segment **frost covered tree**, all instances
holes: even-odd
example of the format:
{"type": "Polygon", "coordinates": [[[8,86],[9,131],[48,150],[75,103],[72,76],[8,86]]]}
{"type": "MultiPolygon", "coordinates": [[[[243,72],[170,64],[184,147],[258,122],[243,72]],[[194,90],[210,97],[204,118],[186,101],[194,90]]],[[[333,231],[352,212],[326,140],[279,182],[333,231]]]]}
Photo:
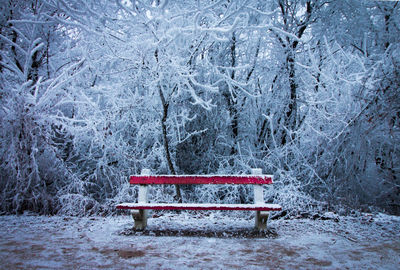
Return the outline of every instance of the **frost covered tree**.
{"type": "Polygon", "coordinates": [[[55,196],[69,178],[73,178],[64,163],[68,151],[67,144],[68,138],[64,132],[64,126],[57,118],[68,111],[69,107],[64,105],[70,102],[74,96],[63,88],[72,77],[80,71],[82,62],[72,57],[63,58],[62,54],[71,49],[64,41],[70,41],[64,28],[51,21],[51,17],[62,16],[58,11],[45,5],[43,1],[3,1],[1,5],[0,48],[1,125],[1,148],[0,152],[1,166],[1,207],[3,211],[20,212],[27,209],[42,212],[57,212],[57,200],[55,196]]]}
{"type": "MultiPolygon", "coordinates": [[[[345,62],[333,62],[339,69],[335,68],[336,86],[350,83],[348,99],[339,103],[351,106],[347,108],[339,108],[343,112],[347,112],[347,117],[342,113],[341,121],[330,137],[323,154],[319,168],[324,170],[323,176],[332,184],[332,195],[337,199],[366,207],[370,205],[378,205],[394,212],[398,211],[397,201],[399,196],[398,183],[398,161],[396,157],[398,136],[395,135],[398,130],[398,116],[395,109],[399,103],[397,74],[399,57],[396,52],[399,46],[398,31],[398,22],[399,7],[397,3],[360,3],[356,1],[332,4],[326,11],[332,16],[325,16],[336,22],[336,27],[321,26],[332,33],[333,45],[329,45],[328,39],[324,41],[328,55],[343,55],[345,62]],[[330,157],[325,160],[325,156],[328,152],[330,157]]],[[[328,57],[324,62],[330,63],[328,57]]],[[[340,116],[340,111],[334,115],[340,116]]]]}
{"type": "MultiPolygon", "coordinates": [[[[142,168],[150,168],[154,174],[179,174],[246,173],[257,167],[275,175],[275,189],[268,192],[269,199],[278,201],[291,211],[317,206],[331,207],[343,203],[360,206],[377,206],[398,212],[399,180],[398,137],[399,121],[398,75],[399,57],[399,5],[395,2],[379,2],[303,0],[281,0],[262,2],[250,0],[228,1],[120,1],[44,0],[40,1],[10,1],[2,3],[0,28],[1,144],[2,210],[16,213],[28,209],[41,212],[84,213],[107,211],[117,202],[129,199],[137,191],[129,189],[127,176],[139,173],[142,168]]],[[[183,200],[223,200],[227,202],[248,202],[252,191],[247,187],[188,187],[182,186],[183,200]]],[[[167,201],[182,191],[177,187],[168,187],[166,192],[154,188],[155,198],[167,201]]]]}

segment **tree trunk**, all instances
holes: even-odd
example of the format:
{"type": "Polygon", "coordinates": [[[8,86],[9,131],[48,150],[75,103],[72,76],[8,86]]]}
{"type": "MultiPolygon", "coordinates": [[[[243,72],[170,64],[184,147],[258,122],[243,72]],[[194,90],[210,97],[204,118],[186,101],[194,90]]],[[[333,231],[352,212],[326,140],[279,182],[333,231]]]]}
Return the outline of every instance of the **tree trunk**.
{"type": "MultiPolygon", "coordinates": [[[[239,124],[238,119],[237,100],[234,100],[235,96],[231,96],[227,95],[228,106],[230,114],[231,120],[231,126],[233,138],[233,142],[230,155],[233,156],[237,154],[237,149],[236,149],[238,133],[238,126],[239,124]]],[[[232,35],[231,52],[231,67],[234,68],[236,64],[236,39],[235,34],[232,35]]],[[[234,80],[235,78],[235,71],[233,68],[231,75],[231,79],[234,80]]],[[[231,94],[235,95],[235,92],[231,94]]]]}
{"type": "Polygon", "coordinates": [[[287,66],[289,79],[290,93],[290,97],[286,114],[284,125],[287,128],[283,130],[282,139],[282,145],[286,144],[288,140],[294,139],[293,135],[289,138],[286,129],[292,131],[296,129],[297,123],[297,89],[295,69],[295,62],[294,55],[290,51],[287,57],[287,66]]]}
{"type": "MultiPolygon", "coordinates": [[[[167,122],[169,104],[165,99],[164,95],[162,91],[161,86],[159,86],[159,93],[163,108],[163,116],[161,120],[162,131],[163,135],[163,140],[164,148],[168,165],[171,174],[176,175],[176,172],[173,165],[171,157],[169,148],[169,144],[167,135],[167,131],[166,120],[167,122]]],[[[175,185],[176,193],[176,199],[177,199],[179,203],[182,203],[182,197],[179,185],[175,185]]]]}

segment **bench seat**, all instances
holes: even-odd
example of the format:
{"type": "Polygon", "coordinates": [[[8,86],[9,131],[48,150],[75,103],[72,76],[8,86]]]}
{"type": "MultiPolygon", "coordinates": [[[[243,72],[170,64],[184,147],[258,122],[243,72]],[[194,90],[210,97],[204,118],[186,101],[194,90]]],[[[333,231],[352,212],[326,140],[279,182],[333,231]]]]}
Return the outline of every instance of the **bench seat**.
{"type": "Polygon", "coordinates": [[[123,203],[116,206],[117,209],[139,209],[162,210],[239,210],[262,211],[279,211],[282,209],[280,205],[276,204],[267,204],[263,203],[255,204],[208,204],[204,203],[200,204],[192,203],[184,203],[186,204],[178,203],[123,203]]]}

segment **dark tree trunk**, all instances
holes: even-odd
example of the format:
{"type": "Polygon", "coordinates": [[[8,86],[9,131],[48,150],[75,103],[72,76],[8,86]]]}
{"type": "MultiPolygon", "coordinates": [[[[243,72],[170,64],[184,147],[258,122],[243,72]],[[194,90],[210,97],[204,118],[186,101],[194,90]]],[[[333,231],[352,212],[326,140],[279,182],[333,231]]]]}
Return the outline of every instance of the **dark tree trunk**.
{"type": "Polygon", "coordinates": [[[297,123],[297,89],[295,69],[295,60],[293,54],[290,52],[287,57],[287,66],[289,79],[290,93],[290,97],[286,114],[284,125],[287,128],[283,130],[282,141],[282,145],[286,144],[288,139],[292,139],[294,139],[293,135],[289,138],[288,137],[287,130],[291,131],[296,129],[297,123]]]}
{"type": "MultiPolygon", "coordinates": [[[[298,86],[296,82],[296,73],[295,66],[296,50],[299,43],[299,39],[302,37],[310,22],[311,16],[313,11],[313,7],[310,1],[306,1],[306,12],[305,17],[303,21],[298,23],[298,27],[295,34],[298,39],[293,40],[289,37],[286,37],[286,42],[288,46],[280,39],[280,41],[283,47],[288,49],[286,59],[286,66],[288,74],[289,86],[290,90],[289,101],[286,109],[286,113],[284,117],[284,128],[282,132],[282,137],[281,144],[284,145],[290,140],[294,140],[295,132],[291,133],[290,139],[289,136],[288,131],[294,131],[298,127],[297,118],[297,90],[298,86]]],[[[288,17],[290,13],[288,3],[279,2],[284,24],[289,28],[288,17]]]]}
{"type": "MultiPolygon", "coordinates": [[[[159,86],[159,93],[163,108],[163,116],[161,120],[163,139],[164,148],[168,165],[171,174],[176,175],[176,172],[173,165],[171,157],[169,148],[169,144],[167,134],[167,128],[166,123],[168,115],[169,104],[165,99],[164,95],[162,91],[161,86],[159,86]]],[[[175,185],[176,193],[176,197],[179,203],[182,203],[182,197],[179,185],[175,185]]]]}
{"type": "MultiPolygon", "coordinates": [[[[238,119],[237,100],[234,99],[235,95],[234,97],[227,95],[228,102],[228,106],[231,119],[231,126],[233,138],[233,144],[232,146],[230,155],[232,156],[236,154],[237,152],[236,146],[237,142],[238,132],[238,124],[239,126],[238,119]]],[[[236,38],[234,33],[232,36],[232,41],[230,50],[231,56],[231,67],[235,67],[236,63],[236,38]]],[[[232,80],[236,79],[235,78],[235,70],[232,70],[231,77],[232,80]]]]}
{"type": "MultiPolygon", "coordinates": [[[[160,84],[159,86],[159,94],[163,108],[163,116],[161,120],[162,131],[163,135],[163,140],[164,148],[168,165],[171,174],[176,175],[176,172],[173,165],[171,157],[169,148],[169,144],[167,134],[167,128],[166,123],[168,116],[169,103],[167,102],[165,98],[160,84]]],[[[182,204],[182,197],[179,185],[175,185],[176,193],[176,198],[180,204],[181,202],[182,204]]],[[[154,55],[156,59],[156,60],[158,64],[158,49],[156,49],[154,55]]],[[[173,92],[174,92],[177,87],[178,86],[175,86],[173,92]]]]}

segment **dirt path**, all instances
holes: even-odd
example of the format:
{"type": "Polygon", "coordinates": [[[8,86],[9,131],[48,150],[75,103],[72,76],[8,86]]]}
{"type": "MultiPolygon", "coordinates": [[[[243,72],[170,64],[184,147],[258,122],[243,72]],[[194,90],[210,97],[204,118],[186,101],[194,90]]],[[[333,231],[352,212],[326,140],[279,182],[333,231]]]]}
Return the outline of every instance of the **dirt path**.
{"type": "Polygon", "coordinates": [[[128,233],[133,223],[128,216],[83,218],[30,216],[0,216],[0,269],[124,269],[133,268],[158,269],[184,269],[188,268],[203,269],[272,269],[279,268],[302,269],[399,269],[400,261],[400,218],[382,215],[353,218],[340,218],[338,222],[306,219],[270,221],[271,233],[259,236],[250,236],[252,220],[221,216],[206,216],[201,218],[188,214],[170,215],[149,219],[149,230],[145,233],[128,233]],[[175,232],[175,236],[156,236],[164,233],[175,232]],[[235,234],[224,234],[232,230],[235,234]],[[191,231],[201,232],[190,234],[191,231]]]}

